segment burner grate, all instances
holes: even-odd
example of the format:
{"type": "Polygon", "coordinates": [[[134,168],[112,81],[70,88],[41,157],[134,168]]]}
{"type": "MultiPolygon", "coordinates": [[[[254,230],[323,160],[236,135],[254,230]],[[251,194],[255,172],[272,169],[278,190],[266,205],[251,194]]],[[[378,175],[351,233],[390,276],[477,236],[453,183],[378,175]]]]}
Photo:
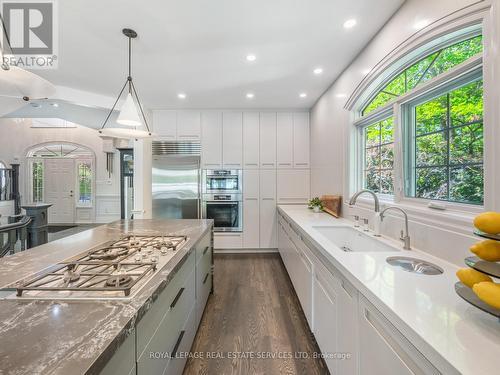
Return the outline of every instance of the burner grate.
{"type": "Polygon", "coordinates": [[[157,268],[157,262],[141,260],[143,254],[149,254],[156,250],[163,255],[165,248],[175,251],[181,248],[187,240],[187,236],[128,235],[117,241],[110,242],[108,246],[100,247],[89,251],[74,261],[62,262],[56,264],[48,271],[28,281],[16,286],[18,298],[22,296],[24,292],[32,291],[43,292],[51,291],[58,292],[117,292],[124,296],[129,296],[133,287],[148,275],[152,276],[157,268]]]}

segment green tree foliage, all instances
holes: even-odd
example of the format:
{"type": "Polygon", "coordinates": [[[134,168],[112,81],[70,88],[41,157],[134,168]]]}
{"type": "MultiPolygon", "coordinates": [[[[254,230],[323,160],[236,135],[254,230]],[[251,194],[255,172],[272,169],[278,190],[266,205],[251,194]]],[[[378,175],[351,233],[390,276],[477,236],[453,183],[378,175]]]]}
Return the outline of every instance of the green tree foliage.
{"type": "Polygon", "coordinates": [[[420,198],[439,199],[466,203],[483,204],[483,92],[482,79],[466,85],[420,105],[415,108],[416,127],[415,132],[415,196],[420,198]]]}

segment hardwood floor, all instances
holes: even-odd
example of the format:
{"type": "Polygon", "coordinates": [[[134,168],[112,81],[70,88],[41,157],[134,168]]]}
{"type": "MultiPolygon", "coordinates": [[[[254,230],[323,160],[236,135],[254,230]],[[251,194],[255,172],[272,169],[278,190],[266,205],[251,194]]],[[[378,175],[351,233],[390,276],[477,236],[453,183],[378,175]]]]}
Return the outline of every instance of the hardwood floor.
{"type": "Polygon", "coordinates": [[[278,254],[216,254],[214,258],[215,267],[214,276],[214,294],[210,297],[191,352],[200,358],[189,357],[183,375],[204,374],[208,375],[287,374],[329,374],[323,361],[311,357],[319,350],[309,329],[306,320],[282,262],[278,254]]]}

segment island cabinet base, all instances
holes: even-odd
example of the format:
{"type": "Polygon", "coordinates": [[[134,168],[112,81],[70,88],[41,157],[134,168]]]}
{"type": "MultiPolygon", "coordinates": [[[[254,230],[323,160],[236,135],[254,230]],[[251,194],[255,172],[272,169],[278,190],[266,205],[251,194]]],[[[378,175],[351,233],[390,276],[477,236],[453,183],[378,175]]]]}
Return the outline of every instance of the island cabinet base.
{"type": "Polygon", "coordinates": [[[134,330],[116,352],[101,373],[105,375],[112,374],[160,375],[181,375],[188,357],[188,354],[193,342],[206,304],[212,288],[213,240],[211,231],[201,239],[189,254],[168,284],[138,322],[134,330]]]}
{"type": "Polygon", "coordinates": [[[408,374],[435,375],[446,372],[437,371],[438,366],[430,361],[372,304],[346,278],[310,241],[299,226],[280,212],[278,216],[278,248],[284,264],[295,288],[297,296],[329,370],[331,374],[352,375],[368,375],[379,374],[404,375],[408,374]]]}

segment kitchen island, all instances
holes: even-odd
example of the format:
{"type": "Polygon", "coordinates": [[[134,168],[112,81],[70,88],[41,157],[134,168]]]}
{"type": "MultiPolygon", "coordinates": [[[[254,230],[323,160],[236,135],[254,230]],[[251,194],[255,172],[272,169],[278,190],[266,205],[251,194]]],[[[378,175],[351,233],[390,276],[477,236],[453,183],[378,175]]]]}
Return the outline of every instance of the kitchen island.
{"type": "Polygon", "coordinates": [[[188,351],[212,286],[212,240],[213,220],[125,220],[102,226],[1,259],[0,264],[0,369],[2,374],[47,374],[152,373],[153,368],[161,372],[169,367],[173,371],[183,367],[183,360],[165,358],[164,353],[188,351]],[[114,298],[43,298],[16,296],[16,287],[19,283],[43,272],[59,262],[77,257],[92,249],[131,235],[186,236],[186,241],[165,264],[161,265],[140,289],[128,297],[114,298]],[[158,354],[163,358],[153,358],[151,352],[163,352],[158,354]]]}

